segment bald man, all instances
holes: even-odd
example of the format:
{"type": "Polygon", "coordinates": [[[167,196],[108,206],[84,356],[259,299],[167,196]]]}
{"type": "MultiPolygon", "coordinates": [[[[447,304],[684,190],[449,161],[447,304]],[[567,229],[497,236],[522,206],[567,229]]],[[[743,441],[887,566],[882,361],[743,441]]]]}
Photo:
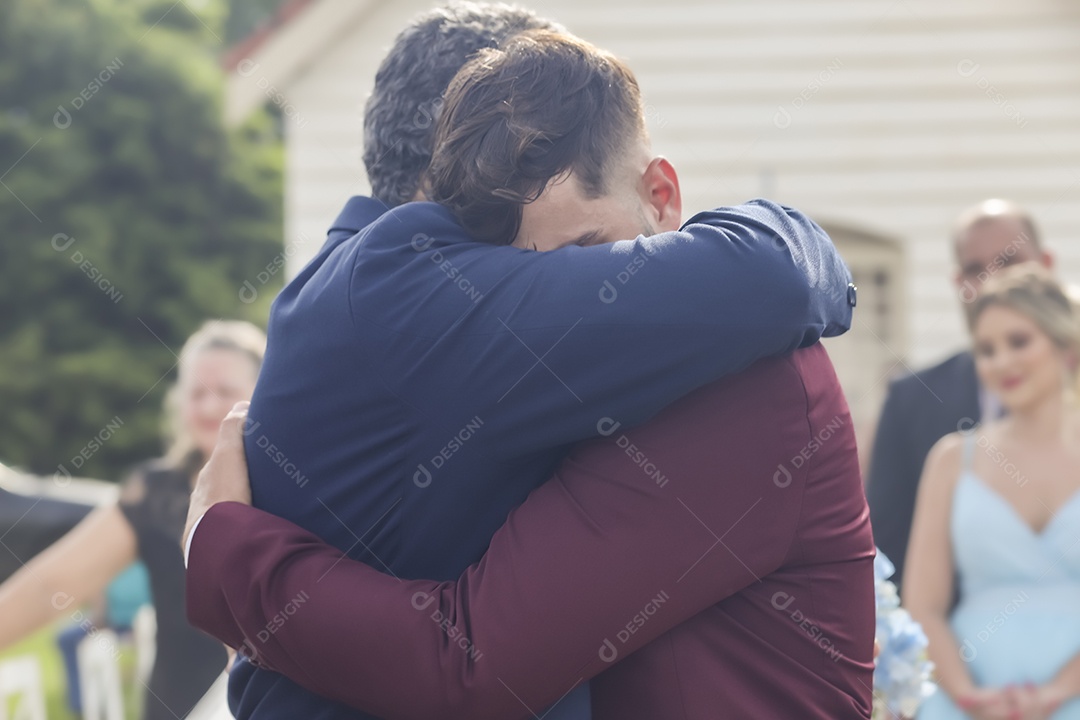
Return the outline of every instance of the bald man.
{"type": "MultiPolygon", "coordinates": [[[[1001,404],[978,384],[972,352],[965,350],[930,368],[899,378],[890,384],[873,445],[867,490],[875,543],[894,563],[897,571],[893,579],[900,588],[918,484],[928,451],[940,438],[959,429],[970,428],[983,418],[992,419],[1001,414],[1001,404]]],[[[1054,257],[1043,247],[1038,229],[1031,215],[1016,203],[991,198],[961,212],[953,227],[952,242],[957,265],[953,281],[966,314],[985,282],[1006,267],[1032,261],[1052,270],[1054,257]]]]}

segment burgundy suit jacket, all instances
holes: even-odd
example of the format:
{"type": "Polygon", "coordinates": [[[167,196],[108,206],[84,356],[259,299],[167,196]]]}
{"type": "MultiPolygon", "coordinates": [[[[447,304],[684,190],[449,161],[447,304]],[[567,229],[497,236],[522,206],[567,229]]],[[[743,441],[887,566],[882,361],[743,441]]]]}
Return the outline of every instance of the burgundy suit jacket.
{"type": "Polygon", "coordinates": [[[389,719],[467,718],[500,720],[531,717],[580,682],[591,679],[594,720],[744,718],[841,720],[870,717],[874,623],[873,545],[849,412],[826,351],[817,344],[785,358],[763,359],[746,371],[694,391],[636,430],[604,418],[598,427],[607,436],[576,446],[553,477],[510,514],[482,560],[453,582],[400,579],[354,561],[287,521],[235,502],[216,505],[205,515],[192,540],[186,593],[191,623],[313,691],[389,719]]]}

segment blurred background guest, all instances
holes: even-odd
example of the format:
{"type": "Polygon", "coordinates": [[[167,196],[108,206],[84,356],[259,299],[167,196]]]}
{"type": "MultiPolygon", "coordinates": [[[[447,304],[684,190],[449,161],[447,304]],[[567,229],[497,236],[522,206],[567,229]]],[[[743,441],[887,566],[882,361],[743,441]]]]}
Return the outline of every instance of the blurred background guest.
{"type": "MultiPolygon", "coordinates": [[[[895,380],[890,385],[876,430],[867,482],[867,492],[876,545],[894,562],[896,571],[892,579],[902,591],[906,555],[918,483],[930,447],[947,434],[973,426],[982,419],[994,419],[1001,414],[1001,406],[992,393],[978,381],[973,354],[966,349],[935,366],[895,380]]],[[[951,238],[957,266],[954,282],[966,312],[971,308],[983,283],[1006,267],[1032,261],[1048,269],[1053,267],[1053,257],[1044,247],[1032,215],[1014,203],[992,198],[964,211],[956,220],[951,238]]]]}
{"type": "Polygon", "coordinates": [[[995,395],[1008,415],[945,436],[930,452],[920,485],[903,592],[904,603],[925,630],[941,689],[920,709],[919,720],[945,720],[963,717],[1080,720],[1080,498],[1080,407],[1077,402],[1077,361],[1080,350],[1080,326],[1069,298],[1046,270],[1030,265],[1002,271],[984,285],[969,314],[974,340],[975,367],[981,386],[995,395]],[[961,585],[960,602],[950,614],[955,576],[961,585]]]}
{"type": "Polygon", "coordinates": [[[203,325],[185,344],[179,356],[178,382],[167,397],[165,414],[171,445],[165,457],[140,465],[124,483],[118,503],[95,510],[64,537],[25,565],[0,587],[0,649],[9,646],[53,620],[71,613],[98,595],[122,571],[139,558],[148,570],[157,623],[155,661],[147,688],[143,716],[146,720],[173,719],[185,716],[226,667],[226,648],[187,624],[184,608],[184,565],[179,545],[192,483],[213,448],[221,420],[237,401],[248,399],[253,391],[265,348],[265,334],[251,323],[236,321],[212,321],[203,325]]]}

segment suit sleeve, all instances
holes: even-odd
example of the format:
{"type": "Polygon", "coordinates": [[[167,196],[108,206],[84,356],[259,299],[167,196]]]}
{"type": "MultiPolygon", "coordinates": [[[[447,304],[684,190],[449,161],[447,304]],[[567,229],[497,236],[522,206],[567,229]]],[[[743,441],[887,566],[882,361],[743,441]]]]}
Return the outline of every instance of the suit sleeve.
{"type": "Polygon", "coordinates": [[[475,406],[464,415],[481,414],[498,403],[500,416],[490,423],[508,457],[519,458],[530,453],[595,436],[597,420],[608,416],[628,426],[640,424],[678,397],[715,379],[741,371],[759,358],[782,355],[848,329],[852,318],[851,275],[825,232],[800,212],[763,200],[698,214],[679,231],[592,247],[568,247],[547,254],[467,243],[465,247],[437,239],[452,231],[447,218],[427,235],[418,231],[432,219],[418,216],[408,225],[392,214],[382,222],[400,234],[394,245],[409,247],[409,237],[420,238],[407,253],[413,266],[397,275],[371,271],[353,281],[370,298],[373,282],[391,283],[404,304],[391,309],[355,301],[354,317],[371,328],[400,327],[385,355],[412,364],[387,368],[386,377],[397,379],[393,390],[413,406],[427,411],[448,385],[447,369],[468,368],[468,374],[454,369],[454,384],[468,383],[475,406]],[[437,353],[431,340],[408,335],[419,297],[427,325],[439,328],[437,353]]]}
{"type": "Polygon", "coordinates": [[[351,559],[289,522],[235,502],[215,505],[205,516],[193,541],[187,586],[188,616],[193,624],[312,691],[390,720],[532,717],[525,708],[541,708],[680,623],[774,571],[790,551],[802,502],[805,470],[796,470],[791,487],[772,482],[783,450],[806,443],[806,423],[787,422],[776,413],[747,413],[756,401],[776,406],[790,387],[758,386],[708,416],[686,405],[709,400],[697,392],[644,427],[577,447],[553,478],[531,494],[494,537],[485,557],[454,582],[397,579],[351,559]],[[779,451],[764,451],[757,441],[772,436],[779,451]],[[768,522],[769,540],[762,543],[760,522],[768,522]]]}
{"type": "Polygon", "coordinates": [[[910,414],[907,409],[904,389],[897,381],[890,385],[880,417],[873,446],[867,486],[867,495],[875,544],[894,564],[896,571],[891,580],[900,587],[913,516],[918,482],[921,472],[921,456],[912,450],[910,440],[910,414]]]}

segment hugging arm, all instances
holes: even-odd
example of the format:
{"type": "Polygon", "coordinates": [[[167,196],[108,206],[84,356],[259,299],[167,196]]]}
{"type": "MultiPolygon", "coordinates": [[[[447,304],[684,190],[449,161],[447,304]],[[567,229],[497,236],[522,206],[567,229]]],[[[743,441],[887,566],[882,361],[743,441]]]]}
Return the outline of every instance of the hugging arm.
{"type": "MultiPolygon", "coordinates": [[[[492,423],[508,456],[515,457],[595,436],[597,419],[608,416],[628,426],[640,424],[675,399],[708,382],[744,369],[759,358],[781,355],[846,330],[851,322],[850,274],[825,232],[801,213],[762,199],[696,215],[679,231],[610,244],[540,253],[466,242],[466,247],[438,244],[406,250],[426,272],[403,273],[396,287],[406,306],[387,313],[391,318],[408,317],[421,297],[424,307],[460,305],[442,321],[446,328],[438,353],[419,352],[415,344],[389,355],[418,358],[394,390],[420,408],[445,389],[445,366],[468,366],[466,381],[478,402],[492,392],[491,404],[502,400],[498,424],[492,423]],[[520,388],[508,388],[506,365],[523,363],[521,373],[539,361],[547,386],[530,376],[520,388]],[[442,260],[454,277],[465,278],[482,293],[474,307],[462,300],[462,290],[437,268],[442,260]],[[514,402],[522,392],[529,402],[514,402]],[[453,348],[468,348],[455,357],[453,348]]],[[[387,231],[402,233],[394,244],[403,245],[424,225],[434,238],[453,232],[452,219],[429,211],[425,218],[418,210],[410,225],[397,223],[393,213],[385,219],[387,231]]],[[[353,310],[364,322],[364,309],[357,303],[353,310]]]]}
{"type": "Polygon", "coordinates": [[[799,388],[781,377],[775,383],[744,388],[732,378],[735,395],[714,393],[715,384],[687,397],[643,427],[582,445],[562,464],[555,477],[533,492],[497,532],[484,558],[453,582],[397,579],[351,559],[289,522],[236,502],[213,505],[193,536],[187,586],[189,619],[193,624],[315,692],[390,720],[470,717],[476,720],[532,716],[526,708],[541,708],[680,623],[769,574],[782,563],[792,543],[805,479],[800,470],[783,490],[772,483],[779,452],[765,452],[749,438],[776,436],[775,448],[802,446],[805,429],[777,414],[745,412],[755,402],[782,403],[799,388]],[[658,483],[627,458],[625,448],[632,443],[672,480],[658,483]],[[751,510],[770,518],[770,543],[756,536],[751,510]],[[666,599],[640,628],[633,619],[659,595],[666,599]],[[709,528],[725,532],[722,549],[709,528]]]}

